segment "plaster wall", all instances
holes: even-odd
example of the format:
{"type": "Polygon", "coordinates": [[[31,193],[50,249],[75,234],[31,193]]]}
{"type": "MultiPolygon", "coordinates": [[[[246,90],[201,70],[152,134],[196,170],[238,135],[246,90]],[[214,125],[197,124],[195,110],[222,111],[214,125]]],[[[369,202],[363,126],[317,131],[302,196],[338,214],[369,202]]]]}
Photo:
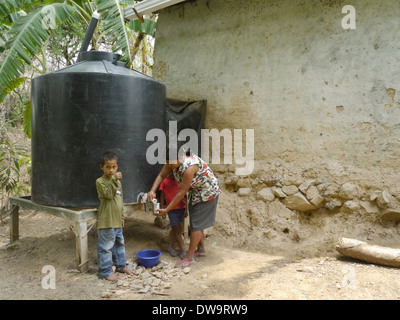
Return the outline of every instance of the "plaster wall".
{"type": "Polygon", "coordinates": [[[363,167],[377,166],[398,167],[400,151],[400,2],[392,0],[379,1],[373,0],[332,1],[266,0],[199,0],[163,10],[159,16],[155,48],[155,62],[153,76],[166,85],[168,97],[191,100],[207,99],[206,128],[227,129],[254,129],[255,161],[279,158],[292,162],[309,162],[331,159],[363,167]],[[347,3],[355,7],[356,29],[343,29],[342,20],[347,14],[341,11],[347,3]]]}

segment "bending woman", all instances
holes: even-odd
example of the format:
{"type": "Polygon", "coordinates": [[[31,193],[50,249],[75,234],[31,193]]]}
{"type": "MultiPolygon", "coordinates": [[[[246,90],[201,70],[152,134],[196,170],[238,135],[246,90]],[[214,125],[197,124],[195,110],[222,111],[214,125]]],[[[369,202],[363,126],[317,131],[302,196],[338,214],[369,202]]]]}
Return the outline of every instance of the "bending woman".
{"type": "Polygon", "coordinates": [[[148,193],[149,200],[153,199],[162,181],[172,172],[176,181],[180,184],[179,190],[175,197],[165,209],[159,209],[159,215],[164,217],[188,192],[188,198],[187,202],[190,220],[190,245],[186,255],[178,264],[178,266],[187,266],[194,263],[194,255],[205,255],[204,242],[204,229],[214,226],[218,197],[221,191],[218,181],[210,167],[199,157],[193,154],[189,155],[175,156],[170,154],[166,164],[165,164],[156,178],[151,189],[148,193]]]}

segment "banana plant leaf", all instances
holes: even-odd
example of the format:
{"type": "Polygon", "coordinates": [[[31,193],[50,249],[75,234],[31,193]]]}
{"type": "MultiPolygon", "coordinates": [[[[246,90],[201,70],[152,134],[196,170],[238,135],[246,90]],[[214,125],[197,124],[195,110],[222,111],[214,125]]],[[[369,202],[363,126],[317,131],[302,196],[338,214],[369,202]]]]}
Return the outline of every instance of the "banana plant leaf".
{"type": "MultiPolygon", "coordinates": [[[[19,18],[15,23],[11,30],[8,32],[9,38],[5,45],[6,53],[3,60],[0,63],[0,92],[4,93],[6,89],[12,87],[12,82],[21,77],[25,70],[25,63],[32,64],[31,58],[37,54],[49,36],[51,30],[68,19],[71,18],[76,8],[65,3],[54,3],[49,5],[40,7],[19,18]]],[[[0,95],[0,102],[2,101],[0,95]]]]}
{"type": "Polygon", "coordinates": [[[139,19],[130,20],[127,24],[131,30],[132,30],[136,32],[141,32],[145,34],[150,35],[155,38],[155,33],[157,25],[156,21],[145,19],[143,23],[140,22],[139,19]]]}
{"type": "Polygon", "coordinates": [[[132,63],[132,60],[129,42],[129,36],[127,28],[125,27],[124,12],[124,8],[120,4],[119,0],[96,0],[97,7],[97,11],[101,14],[102,24],[106,37],[114,38],[114,43],[112,47],[113,52],[121,52],[121,56],[120,60],[126,62],[129,67],[132,63]]]}

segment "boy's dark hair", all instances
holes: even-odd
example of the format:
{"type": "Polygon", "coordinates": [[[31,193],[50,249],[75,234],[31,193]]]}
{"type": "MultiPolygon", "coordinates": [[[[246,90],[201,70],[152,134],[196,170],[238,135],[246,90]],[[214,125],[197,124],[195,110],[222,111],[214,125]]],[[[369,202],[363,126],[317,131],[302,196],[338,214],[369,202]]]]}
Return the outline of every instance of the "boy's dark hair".
{"type": "Polygon", "coordinates": [[[100,161],[100,164],[103,165],[104,165],[106,161],[116,160],[118,164],[118,158],[117,154],[116,154],[112,152],[105,152],[105,154],[104,152],[100,161]]]}

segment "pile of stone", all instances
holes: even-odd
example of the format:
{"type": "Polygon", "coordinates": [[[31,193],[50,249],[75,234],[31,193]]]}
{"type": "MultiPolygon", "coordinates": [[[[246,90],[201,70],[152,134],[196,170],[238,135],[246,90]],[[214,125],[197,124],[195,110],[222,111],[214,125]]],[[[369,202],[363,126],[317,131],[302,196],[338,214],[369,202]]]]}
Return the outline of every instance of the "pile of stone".
{"type": "Polygon", "coordinates": [[[239,177],[234,175],[230,175],[224,179],[224,184],[227,190],[236,192],[239,197],[253,196],[258,200],[269,202],[279,199],[288,209],[303,212],[311,211],[319,209],[337,210],[341,210],[349,212],[362,210],[367,213],[379,214],[382,219],[387,218],[400,220],[400,200],[387,189],[380,189],[364,188],[355,182],[333,183],[328,182],[322,179],[296,179],[296,181],[283,181],[268,179],[263,179],[263,177],[239,177]]]}
{"type": "MultiPolygon", "coordinates": [[[[173,262],[161,261],[155,266],[151,268],[146,268],[142,266],[135,260],[129,260],[127,263],[127,267],[133,271],[134,275],[129,276],[127,275],[116,283],[116,286],[120,288],[132,290],[132,292],[141,294],[162,295],[168,295],[168,291],[172,286],[171,280],[175,277],[179,278],[184,276],[190,272],[190,267],[180,268],[175,268],[175,263],[173,262]]],[[[102,298],[110,298],[117,290],[111,290],[103,293],[102,298]]]]}

